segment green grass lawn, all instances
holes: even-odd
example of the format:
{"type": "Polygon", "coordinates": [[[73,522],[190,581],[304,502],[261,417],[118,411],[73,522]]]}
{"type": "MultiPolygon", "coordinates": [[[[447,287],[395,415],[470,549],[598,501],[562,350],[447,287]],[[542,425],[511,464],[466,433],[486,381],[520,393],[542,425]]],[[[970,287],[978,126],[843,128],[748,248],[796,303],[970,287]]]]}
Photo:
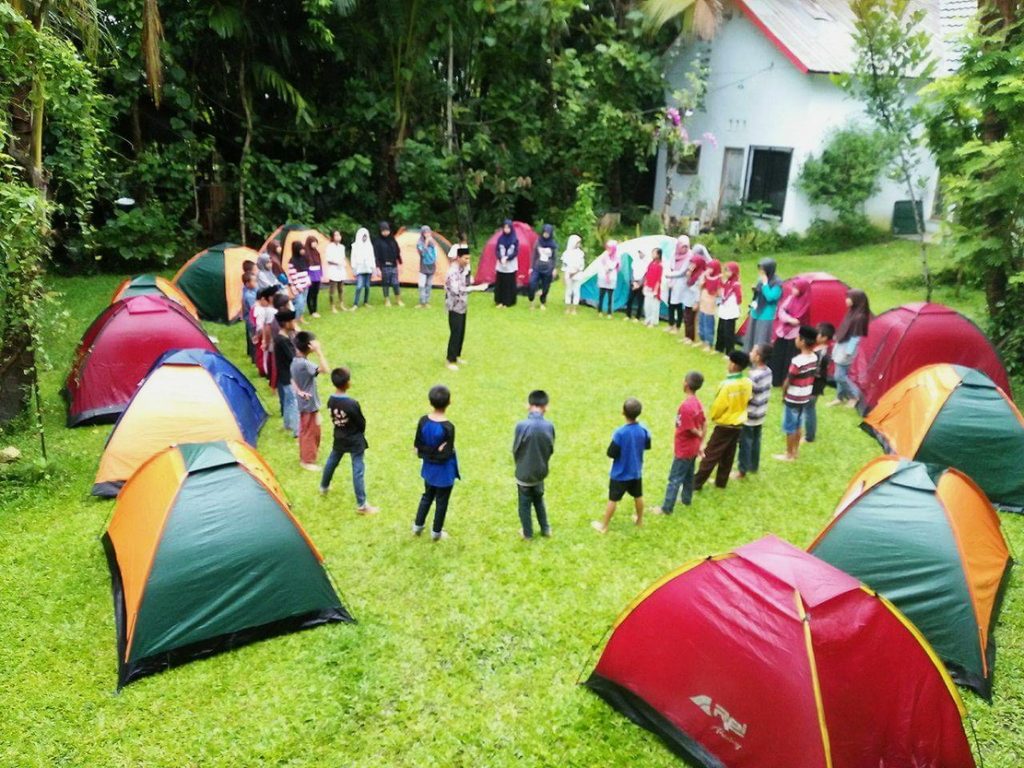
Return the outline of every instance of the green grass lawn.
{"type": "MultiPolygon", "coordinates": [[[[66,430],[57,391],[78,337],[107,301],[118,277],[52,279],[71,315],[47,343],[56,367],[43,380],[52,468],[38,483],[0,477],[0,650],[0,766],[551,766],[678,765],[661,743],[575,683],[592,666],[603,637],[622,608],[651,582],[692,557],[723,551],[771,532],[804,547],[823,526],[853,473],[880,449],[861,432],[854,412],[821,408],[819,441],[790,466],[768,458],[782,449],[777,394],[769,414],[762,472],[754,479],[702,492],[689,510],[633,528],[623,507],[605,538],[588,526],[603,507],[607,484],[606,446],[626,396],[640,397],[654,444],[644,470],[649,503],[659,503],[671,455],[672,422],[684,373],[695,368],[706,373],[705,406],[725,372],[722,359],[679,345],[673,337],[585,311],[575,318],[562,315],[559,283],[549,312],[497,311],[488,295],[472,296],[464,370],[450,373],[441,365],[447,330],[440,294],[426,312],[378,306],[370,310],[312,321],[332,364],[352,367],[353,391],[368,417],[367,490],[382,512],[372,519],[355,516],[348,464],[342,464],[329,497],[316,494],[317,477],[298,468],[297,445],[283,433],[271,393],[261,381],[257,389],[273,415],[258,446],[277,474],[297,515],[321,551],[357,624],[328,626],[259,643],[135,682],[117,694],[114,624],[107,567],[99,539],[114,505],[88,496],[108,426],[66,430]],[[463,479],[455,489],[448,519],[451,540],[435,545],[409,534],[421,482],[411,444],[417,418],[427,410],[426,391],[435,382],[451,386],[463,479]],[[525,545],[519,540],[510,449],[513,424],[524,414],[526,393],[537,386],[549,390],[558,438],[547,495],[555,537],[525,545]]],[[[1015,575],[1003,606],[993,704],[963,692],[987,767],[1010,768],[1024,764],[1024,598],[1015,575]]],[[[825,257],[781,255],[780,275],[823,268],[869,291],[875,311],[920,297],[913,247],[900,243],[825,257]]],[[[222,350],[249,372],[241,326],[210,326],[222,350]]],[[[941,288],[935,297],[980,318],[982,303],[978,294],[941,288]]],[[[1023,551],[1024,517],[1001,516],[1013,549],[1023,551]]],[[[4,435],[32,458],[37,454],[30,434],[4,435]]],[[[751,258],[743,262],[745,287],[753,278],[751,258]]]]}

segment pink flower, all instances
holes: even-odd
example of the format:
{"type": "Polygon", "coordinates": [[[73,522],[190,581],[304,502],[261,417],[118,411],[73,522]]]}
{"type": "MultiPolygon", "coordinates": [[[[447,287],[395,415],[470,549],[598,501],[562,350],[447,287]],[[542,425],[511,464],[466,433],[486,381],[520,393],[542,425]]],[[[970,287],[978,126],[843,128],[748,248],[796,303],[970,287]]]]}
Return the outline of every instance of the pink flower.
{"type": "Polygon", "coordinates": [[[710,132],[705,132],[702,136],[703,140],[713,148],[717,148],[718,145],[716,137],[710,132]]]}
{"type": "Polygon", "coordinates": [[[681,117],[680,113],[678,109],[674,107],[669,107],[666,111],[666,115],[667,119],[671,121],[674,126],[680,126],[681,122],[681,117]]]}

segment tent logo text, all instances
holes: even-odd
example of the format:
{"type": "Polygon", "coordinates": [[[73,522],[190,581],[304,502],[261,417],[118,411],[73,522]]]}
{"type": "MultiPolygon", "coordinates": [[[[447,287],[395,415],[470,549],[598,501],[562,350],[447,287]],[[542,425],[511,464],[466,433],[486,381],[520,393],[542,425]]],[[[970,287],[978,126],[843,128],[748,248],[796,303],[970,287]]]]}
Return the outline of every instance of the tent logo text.
{"type": "Polygon", "coordinates": [[[705,695],[692,696],[690,700],[707,715],[721,720],[721,725],[715,725],[714,731],[731,743],[738,750],[742,745],[730,736],[734,735],[742,739],[747,731],[747,724],[742,723],[730,715],[728,711],[722,706],[713,702],[712,697],[705,695]]]}

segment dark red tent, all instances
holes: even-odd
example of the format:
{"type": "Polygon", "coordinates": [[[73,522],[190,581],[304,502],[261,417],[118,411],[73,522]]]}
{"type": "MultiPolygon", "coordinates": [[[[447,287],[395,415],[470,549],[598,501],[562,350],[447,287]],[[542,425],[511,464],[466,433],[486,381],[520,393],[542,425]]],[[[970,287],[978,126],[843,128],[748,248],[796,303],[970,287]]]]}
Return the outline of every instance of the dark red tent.
{"type": "Polygon", "coordinates": [[[951,308],[935,303],[910,303],[887,311],[872,320],[867,337],[860,342],[850,370],[850,378],[862,392],[861,407],[863,411],[870,410],[890,387],[922,366],[939,363],[957,364],[982,371],[1010,396],[1010,385],[1008,376],[998,354],[983,332],[970,320],[951,308]]]}
{"type": "MultiPolygon", "coordinates": [[[[809,272],[797,275],[788,279],[783,282],[783,299],[788,295],[793,279],[800,277],[806,279],[810,284],[811,304],[809,324],[816,325],[822,322],[828,322],[838,327],[845,315],[846,309],[845,298],[849,287],[837,277],[825,272],[809,272]]],[[[745,335],[747,323],[745,319],[739,331],[740,336],[745,335]]]]}
{"type": "Polygon", "coordinates": [[[698,560],[669,575],[640,596],[618,621],[587,686],[636,723],[661,736],[674,751],[700,765],[711,767],[865,768],[869,766],[970,768],[975,765],[962,722],[964,708],[951,680],[929,645],[894,607],[842,571],[772,536],[723,556],[698,560]]]}
{"type": "Polygon", "coordinates": [[[160,295],[139,295],[117,301],[110,305],[93,321],[78,345],[73,364],[65,383],[64,394],[68,404],[67,425],[71,427],[104,422],[113,423],[131,398],[137,386],[158,358],[169,349],[197,348],[217,352],[216,348],[202,328],[180,305],[160,295]]]}
{"type": "MultiPolygon", "coordinates": [[[[515,220],[513,224],[513,229],[519,241],[517,283],[521,288],[529,283],[530,263],[533,249],[538,236],[529,224],[515,220]]],[[[500,227],[488,240],[484,247],[478,266],[473,271],[473,283],[478,284],[493,284],[496,279],[496,248],[498,238],[501,232],[500,227]]]]}

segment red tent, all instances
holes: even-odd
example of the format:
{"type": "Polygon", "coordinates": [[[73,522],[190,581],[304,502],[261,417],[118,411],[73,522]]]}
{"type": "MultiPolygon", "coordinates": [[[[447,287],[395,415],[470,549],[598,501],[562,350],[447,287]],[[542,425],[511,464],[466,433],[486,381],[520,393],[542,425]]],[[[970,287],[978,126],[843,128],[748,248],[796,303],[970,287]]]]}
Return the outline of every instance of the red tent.
{"type": "MultiPolygon", "coordinates": [[[[838,327],[845,315],[846,309],[845,298],[849,287],[837,277],[825,272],[810,272],[800,274],[788,279],[783,282],[783,299],[789,294],[792,281],[797,277],[805,278],[810,284],[811,304],[809,324],[814,325],[823,322],[828,322],[838,327]]],[[[746,333],[747,321],[745,319],[738,333],[741,337],[746,333]]]]}
{"type": "Polygon", "coordinates": [[[675,752],[706,767],[750,768],[770,765],[806,768],[888,766],[934,766],[969,768],[975,765],[962,723],[964,708],[949,676],[926,641],[892,605],[843,572],[779,539],[768,537],[723,556],[702,559],[684,566],[643,593],[618,621],[587,686],[635,722],[661,736],[675,752]]]}
{"type": "Polygon", "coordinates": [[[67,426],[72,427],[95,423],[114,422],[133,395],[137,386],[160,356],[169,349],[198,348],[216,352],[216,348],[202,328],[180,305],[160,295],[139,295],[116,301],[107,307],[92,323],[82,338],[76,351],[73,364],[65,383],[64,394],[68,405],[67,426]]]}
{"type": "Polygon", "coordinates": [[[887,311],[872,320],[868,335],[860,342],[850,370],[850,378],[862,391],[861,408],[866,411],[871,409],[888,389],[909,374],[923,366],[938,363],[957,364],[982,371],[1010,396],[1010,384],[1006,371],[996,351],[985,335],[973,322],[954,310],[939,304],[927,303],[911,303],[887,311]]]}
{"type": "MultiPolygon", "coordinates": [[[[529,283],[530,263],[533,249],[538,236],[529,224],[515,220],[513,224],[513,229],[519,241],[517,283],[521,288],[529,283]]],[[[498,238],[501,232],[500,227],[489,239],[485,245],[478,265],[474,271],[474,284],[493,284],[496,279],[496,250],[498,238]]]]}

